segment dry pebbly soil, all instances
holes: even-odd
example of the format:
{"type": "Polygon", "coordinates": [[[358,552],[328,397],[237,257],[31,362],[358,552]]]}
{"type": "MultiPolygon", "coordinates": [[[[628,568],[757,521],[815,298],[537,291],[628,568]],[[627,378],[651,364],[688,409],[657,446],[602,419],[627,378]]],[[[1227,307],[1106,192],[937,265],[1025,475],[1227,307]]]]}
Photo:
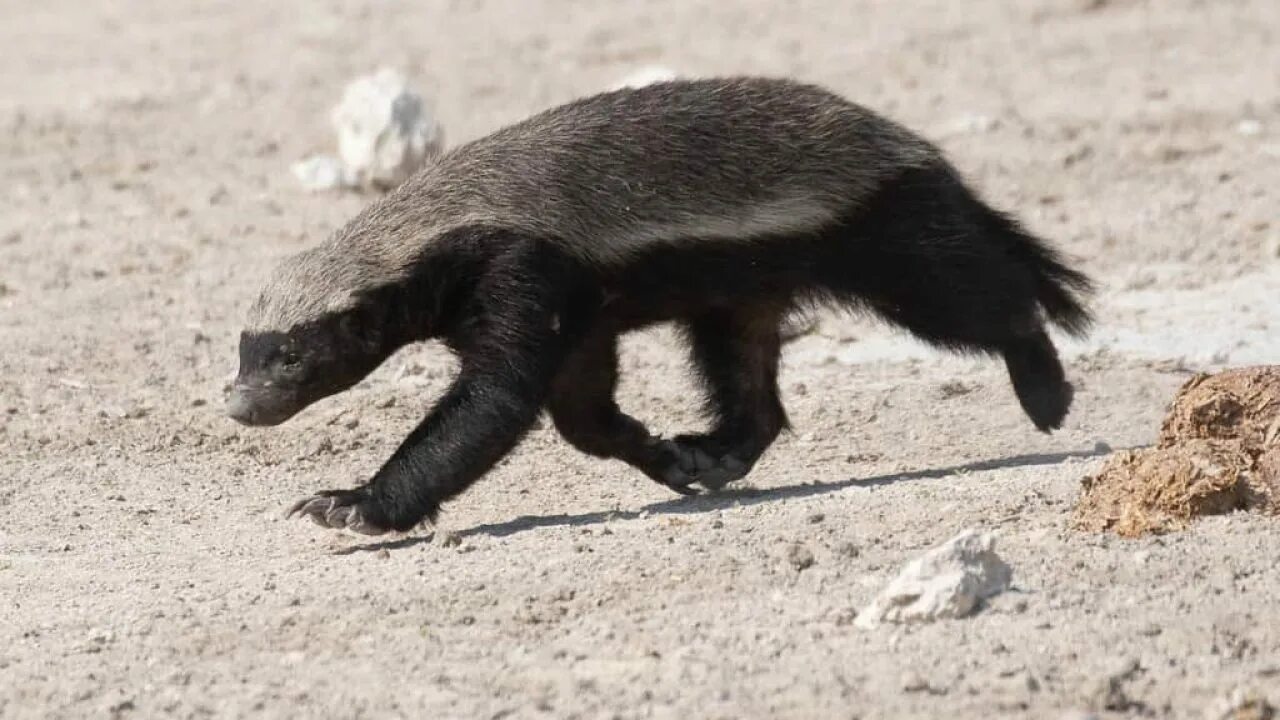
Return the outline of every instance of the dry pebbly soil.
{"type": "MultiPolygon", "coordinates": [[[[0,655],[0,717],[895,718],[1199,717],[1236,687],[1254,688],[1280,705],[1280,522],[1250,513],[1208,518],[1181,532],[1132,540],[1070,528],[1081,477],[1098,469],[1107,451],[1153,444],[1168,400],[1191,372],[1280,359],[1280,3],[1267,0],[1169,0],[601,2],[468,0],[412,2],[0,1],[0,655]],[[271,264],[339,227],[369,197],[304,193],[288,170],[296,159],[331,148],[326,113],[349,78],[388,63],[407,69],[436,104],[451,143],[473,138],[534,111],[600,88],[651,62],[691,74],[780,73],[821,82],[905,122],[942,144],[986,196],[1055,241],[1101,280],[1098,332],[1063,349],[1079,394],[1065,430],[1043,437],[1020,414],[998,362],[944,357],[881,326],[834,315],[787,348],[783,386],[794,425],[745,484],[720,496],[682,500],[619,464],[581,457],[544,426],[430,528],[381,543],[281,519],[287,503],[316,489],[359,482],[377,466],[450,380],[452,361],[438,346],[410,347],[361,385],[272,430],[244,430],[220,415],[241,318],[271,264]],[[975,616],[918,627],[857,630],[849,620],[906,561],[967,527],[996,530],[1015,585],[975,616]]],[[[623,405],[665,433],[697,425],[684,356],[667,330],[632,337],[626,346],[623,405]]]]}

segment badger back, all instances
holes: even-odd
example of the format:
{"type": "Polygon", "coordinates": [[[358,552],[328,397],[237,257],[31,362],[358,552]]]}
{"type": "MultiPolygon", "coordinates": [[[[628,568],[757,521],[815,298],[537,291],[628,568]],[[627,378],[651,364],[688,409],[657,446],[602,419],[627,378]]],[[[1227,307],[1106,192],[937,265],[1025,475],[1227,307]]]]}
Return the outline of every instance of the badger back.
{"type": "Polygon", "coordinates": [[[649,244],[714,239],[746,239],[816,229],[866,199],[882,181],[908,167],[935,161],[938,151],[916,135],[821,88],[783,80],[745,78],[672,82],[592,96],[548,111],[469,144],[409,182],[401,199],[426,202],[421,206],[439,225],[486,223],[515,228],[561,243],[573,253],[598,264],[618,261],[649,244]]]}
{"type": "Polygon", "coordinates": [[[938,161],[935,147],[902,127],[821,88],[785,80],[732,78],[670,82],[600,94],[559,106],[454,149],[360,213],[307,263],[306,275],[322,278],[330,296],[324,299],[288,298],[277,309],[284,314],[290,306],[335,309],[370,285],[399,282],[435,238],[467,225],[504,228],[553,242],[587,262],[599,265],[617,263],[653,244],[726,239],[746,241],[813,231],[858,207],[885,180],[907,168],[938,161]],[[350,268],[327,267],[325,263],[352,263],[350,268]]]}

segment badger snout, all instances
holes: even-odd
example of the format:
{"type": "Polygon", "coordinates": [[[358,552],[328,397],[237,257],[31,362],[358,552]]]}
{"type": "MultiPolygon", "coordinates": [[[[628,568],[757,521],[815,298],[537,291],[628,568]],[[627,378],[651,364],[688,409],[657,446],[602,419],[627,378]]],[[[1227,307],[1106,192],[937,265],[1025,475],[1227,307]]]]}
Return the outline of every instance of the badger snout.
{"type": "Polygon", "coordinates": [[[243,391],[235,388],[229,396],[226,407],[226,413],[232,419],[246,425],[254,425],[257,414],[256,409],[243,391]]]}
{"type": "Polygon", "coordinates": [[[295,414],[296,410],[281,403],[271,401],[263,391],[244,385],[235,385],[227,399],[226,412],[231,419],[248,426],[267,426],[280,424],[295,414]]]}

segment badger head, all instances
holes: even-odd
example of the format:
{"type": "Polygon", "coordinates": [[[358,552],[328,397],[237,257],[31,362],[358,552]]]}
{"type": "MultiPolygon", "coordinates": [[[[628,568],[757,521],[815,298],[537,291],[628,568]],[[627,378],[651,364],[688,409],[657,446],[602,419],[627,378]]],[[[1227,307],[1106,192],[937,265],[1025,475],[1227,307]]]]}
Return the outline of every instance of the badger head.
{"type": "Polygon", "coordinates": [[[394,327],[386,294],[369,287],[369,273],[357,260],[329,244],[296,255],[280,265],[250,310],[247,325],[239,340],[239,368],[227,406],[228,416],[246,425],[275,425],[283,422],[314,402],[347,389],[362,380],[406,341],[400,328],[394,327]]]}

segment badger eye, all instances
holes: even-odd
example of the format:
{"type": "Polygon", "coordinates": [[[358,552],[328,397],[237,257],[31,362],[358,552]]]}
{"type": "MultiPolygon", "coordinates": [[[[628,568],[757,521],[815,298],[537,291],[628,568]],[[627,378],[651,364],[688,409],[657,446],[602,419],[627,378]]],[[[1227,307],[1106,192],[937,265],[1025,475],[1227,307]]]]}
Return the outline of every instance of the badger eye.
{"type": "Polygon", "coordinates": [[[301,357],[296,353],[291,352],[286,354],[281,358],[281,363],[284,368],[291,369],[296,369],[301,363],[301,357]]]}

